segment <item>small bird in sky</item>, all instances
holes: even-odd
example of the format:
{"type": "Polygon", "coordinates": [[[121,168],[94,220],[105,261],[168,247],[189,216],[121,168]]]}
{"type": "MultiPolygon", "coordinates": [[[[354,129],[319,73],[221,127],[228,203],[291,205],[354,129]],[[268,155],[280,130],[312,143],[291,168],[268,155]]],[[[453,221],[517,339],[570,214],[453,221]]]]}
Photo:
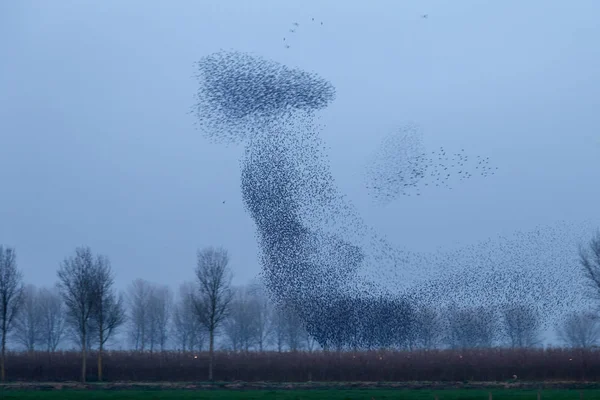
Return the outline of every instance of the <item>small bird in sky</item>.
{"type": "Polygon", "coordinates": [[[224,204],[225,204],[226,201],[225,200],[221,203],[224,204]]]}
{"type": "Polygon", "coordinates": [[[293,25],[297,27],[299,26],[299,23],[298,22],[294,22],[293,25]]]}
{"type": "Polygon", "coordinates": [[[295,29],[290,29],[289,31],[292,33],[296,32],[295,31],[295,29]]]}
{"type": "Polygon", "coordinates": [[[423,14],[422,17],[423,18],[425,19],[428,18],[428,14],[423,14]]]}

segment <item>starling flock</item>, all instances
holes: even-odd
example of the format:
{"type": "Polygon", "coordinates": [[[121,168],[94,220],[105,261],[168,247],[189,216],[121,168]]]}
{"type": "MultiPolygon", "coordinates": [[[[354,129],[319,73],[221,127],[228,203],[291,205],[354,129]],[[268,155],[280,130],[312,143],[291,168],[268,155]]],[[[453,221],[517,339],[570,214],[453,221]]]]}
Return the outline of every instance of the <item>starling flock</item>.
{"type": "Polygon", "coordinates": [[[423,135],[419,128],[413,125],[407,125],[386,136],[371,159],[367,169],[366,178],[366,187],[372,197],[379,202],[387,202],[395,200],[400,196],[420,196],[426,187],[451,189],[461,182],[468,180],[475,176],[488,177],[494,175],[499,168],[491,165],[488,157],[478,155],[473,157],[466,154],[464,148],[451,151],[441,147],[433,151],[427,151],[423,143],[423,135]]]}
{"type": "MultiPolygon", "coordinates": [[[[321,139],[318,113],[335,101],[336,91],[332,84],[320,76],[241,52],[222,51],[204,57],[196,64],[198,81],[197,102],[193,109],[200,130],[214,142],[243,144],[245,150],[241,163],[241,191],[245,207],[255,224],[264,281],[273,300],[293,308],[302,319],[308,332],[325,348],[366,349],[380,347],[406,347],[425,331],[429,309],[444,307],[464,308],[485,307],[496,310],[521,304],[531,304],[546,322],[583,300],[582,290],[577,290],[577,264],[572,251],[576,228],[544,228],[509,239],[500,238],[457,250],[419,253],[397,248],[366,224],[347,197],[340,193],[330,169],[325,146],[321,139]]],[[[426,151],[418,128],[406,127],[385,140],[368,171],[370,192],[376,197],[392,199],[405,194],[418,194],[420,188],[428,185],[450,187],[477,174],[488,177],[496,170],[486,157],[466,155],[462,149],[426,151]]]]}

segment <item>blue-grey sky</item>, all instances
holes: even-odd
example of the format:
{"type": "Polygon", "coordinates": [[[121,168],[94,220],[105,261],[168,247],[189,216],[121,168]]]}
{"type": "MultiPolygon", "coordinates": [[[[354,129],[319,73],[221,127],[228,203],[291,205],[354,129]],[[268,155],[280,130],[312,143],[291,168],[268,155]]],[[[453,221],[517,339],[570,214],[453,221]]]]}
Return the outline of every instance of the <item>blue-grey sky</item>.
{"type": "Polygon", "coordinates": [[[600,47],[599,1],[589,0],[573,1],[392,1],[149,1],[145,0],[41,1],[0,2],[0,244],[15,246],[27,281],[39,285],[54,283],[59,262],[81,244],[110,257],[121,288],[137,277],[173,285],[192,278],[196,248],[219,244],[229,249],[237,283],[246,282],[259,272],[253,223],[243,209],[239,185],[240,148],[209,144],[193,126],[193,117],[187,114],[195,99],[194,61],[220,48],[246,51],[321,74],[337,87],[337,101],[322,113],[333,172],[342,191],[353,200],[366,220],[396,244],[424,252],[435,246],[452,247],[560,220],[576,221],[598,216],[600,169],[600,47]],[[494,177],[475,179],[450,190],[431,190],[418,197],[403,197],[381,209],[368,199],[362,177],[364,164],[383,136],[408,121],[421,125],[427,145],[489,156],[500,169],[494,177]],[[301,24],[294,34],[288,32],[294,22],[301,24]],[[282,43],[285,35],[291,45],[287,50],[282,43]],[[313,17],[324,25],[309,23],[313,17]]]}

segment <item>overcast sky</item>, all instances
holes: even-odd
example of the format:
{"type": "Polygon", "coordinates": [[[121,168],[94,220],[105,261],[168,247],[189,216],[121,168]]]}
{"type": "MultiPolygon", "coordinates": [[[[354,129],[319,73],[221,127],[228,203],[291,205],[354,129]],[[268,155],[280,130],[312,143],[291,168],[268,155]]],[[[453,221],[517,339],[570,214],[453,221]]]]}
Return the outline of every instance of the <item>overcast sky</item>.
{"type": "Polygon", "coordinates": [[[248,51],[282,63],[320,73],[337,87],[337,101],[321,114],[327,125],[323,135],[331,149],[332,170],[342,191],[348,194],[367,221],[396,244],[423,251],[436,246],[456,247],[494,236],[563,220],[576,221],[597,217],[600,194],[600,46],[599,2],[595,0],[411,1],[150,1],[146,0],[42,1],[0,1],[0,243],[15,247],[27,281],[41,286],[55,282],[58,263],[82,244],[110,257],[121,288],[137,277],[173,285],[192,278],[196,248],[217,244],[229,249],[237,283],[243,283],[259,273],[253,223],[242,207],[239,169],[240,148],[209,144],[193,126],[193,117],[187,114],[195,99],[194,61],[221,48],[248,51]],[[428,191],[419,197],[404,197],[382,208],[369,201],[362,177],[364,164],[383,136],[408,121],[421,125],[427,145],[487,156],[500,168],[494,177],[474,179],[455,188],[428,191]],[[294,21],[300,24],[295,33],[288,32],[294,21]],[[284,35],[291,47],[283,47],[284,35]]]}

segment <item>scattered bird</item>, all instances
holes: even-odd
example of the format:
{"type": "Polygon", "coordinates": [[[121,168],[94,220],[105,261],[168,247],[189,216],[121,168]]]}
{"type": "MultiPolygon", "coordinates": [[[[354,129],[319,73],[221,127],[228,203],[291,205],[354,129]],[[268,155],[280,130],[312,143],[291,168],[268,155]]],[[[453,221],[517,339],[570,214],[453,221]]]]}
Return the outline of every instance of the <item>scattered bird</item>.
{"type": "Polygon", "coordinates": [[[425,19],[428,18],[428,14],[423,14],[422,17],[423,18],[425,19]]]}
{"type": "Polygon", "coordinates": [[[366,179],[371,187],[370,194],[376,201],[384,203],[394,200],[401,195],[406,196],[413,191],[420,191],[421,185],[428,186],[432,183],[450,189],[453,181],[461,182],[470,179],[476,174],[482,177],[488,177],[495,174],[491,171],[498,168],[490,165],[489,158],[476,157],[476,162],[470,161],[469,156],[465,154],[463,149],[459,152],[449,152],[442,146],[436,151],[426,151],[423,141],[423,134],[417,126],[404,126],[386,137],[371,158],[371,162],[367,168],[366,179]]]}

